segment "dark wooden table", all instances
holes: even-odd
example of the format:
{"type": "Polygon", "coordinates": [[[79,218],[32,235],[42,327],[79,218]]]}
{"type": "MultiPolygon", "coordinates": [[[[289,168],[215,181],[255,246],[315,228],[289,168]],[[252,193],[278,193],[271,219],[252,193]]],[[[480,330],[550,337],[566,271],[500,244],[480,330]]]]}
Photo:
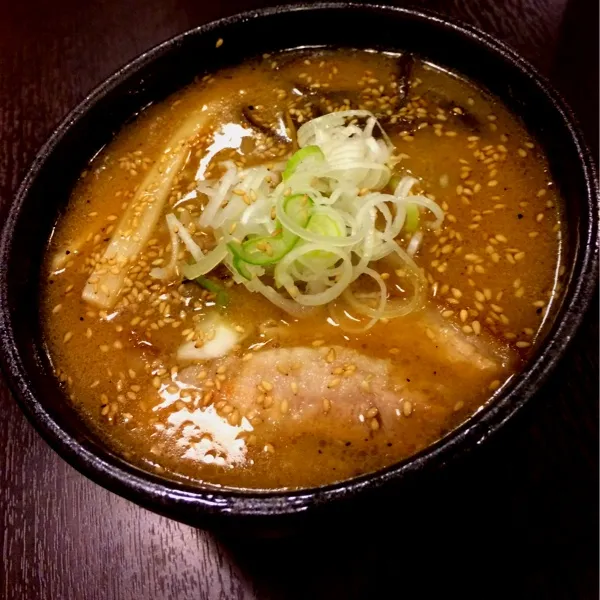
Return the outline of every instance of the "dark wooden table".
{"type": "MultiPolygon", "coordinates": [[[[397,513],[383,516],[374,511],[358,515],[350,531],[335,536],[311,534],[296,539],[265,542],[225,539],[161,518],[101,489],[70,468],[49,449],[23,417],[4,385],[0,381],[0,597],[9,599],[148,600],[161,599],[434,597],[439,594],[481,598],[588,599],[598,598],[598,313],[597,300],[564,360],[531,407],[505,434],[410,501],[398,498],[397,513]]],[[[0,15],[0,199],[4,210],[34,154],[64,114],[92,88],[122,64],[153,45],[185,29],[234,12],[264,4],[258,0],[211,2],[199,0],[18,0],[3,0],[0,15]]],[[[571,102],[595,152],[598,148],[598,2],[594,0],[436,0],[419,4],[470,22],[508,42],[548,75],[571,102]]]]}

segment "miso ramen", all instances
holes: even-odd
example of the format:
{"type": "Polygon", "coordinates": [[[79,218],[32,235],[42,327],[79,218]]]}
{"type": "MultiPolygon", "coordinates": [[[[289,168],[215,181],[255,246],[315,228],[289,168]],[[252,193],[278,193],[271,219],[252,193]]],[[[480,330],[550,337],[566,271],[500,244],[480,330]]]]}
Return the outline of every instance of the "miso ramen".
{"type": "Polygon", "coordinates": [[[236,67],[202,77],[164,101],[147,108],[92,160],[80,178],[50,241],[43,276],[43,317],[48,354],[69,399],[109,446],[135,465],[180,480],[246,488],[289,488],[319,485],[367,473],[405,459],[443,437],[483,407],[522,366],[538,342],[562,276],[560,200],[550,178],[546,157],[519,121],[499,101],[470,82],[412,56],[342,49],[293,51],[254,59],[236,67]]]}

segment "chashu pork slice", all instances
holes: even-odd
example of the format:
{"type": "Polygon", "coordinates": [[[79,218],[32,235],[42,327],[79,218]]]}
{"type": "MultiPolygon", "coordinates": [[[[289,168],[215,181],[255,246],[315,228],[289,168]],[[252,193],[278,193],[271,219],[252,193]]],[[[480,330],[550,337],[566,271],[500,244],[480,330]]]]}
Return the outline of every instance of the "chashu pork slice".
{"type": "MultiPolygon", "coordinates": [[[[417,410],[420,419],[435,421],[452,410],[456,403],[477,389],[486,390],[494,379],[503,379],[515,358],[504,347],[483,336],[466,336],[459,328],[431,312],[411,325],[422,329],[419,342],[402,349],[400,354],[382,358],[370,356],[352,348],[336,345],[317,348],[304,346],[283,347],[255,352],[248,361],[233,356],[212,363],[208,371],[213,378],[219,369],[223,379],[220,392],[215,400],[225,402],[242,417],[259,421],[275,428],[289,428],[295,434],[362,436],[367,429],[389,428],[407,413],[407,405],[417,410]]],[[[179,373],[179,382],[194,387],[203,387],[198,375],[207,372],[208,363],[186,367],[179,373]]]]}

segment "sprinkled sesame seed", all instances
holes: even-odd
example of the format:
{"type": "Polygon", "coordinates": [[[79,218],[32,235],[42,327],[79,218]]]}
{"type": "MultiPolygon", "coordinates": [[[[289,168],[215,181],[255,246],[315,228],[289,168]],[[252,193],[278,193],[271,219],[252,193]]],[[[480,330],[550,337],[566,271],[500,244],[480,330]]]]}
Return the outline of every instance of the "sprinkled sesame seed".
{"type": "Polygon", "coordinates": [[[378,411],[377,407],[372,407],[366,411],[365,416],[365,417],[370,419],[376,417],[379,413],[379,409],[378,411]]]}
{"type": "MultiPolygon", "coordinates": [[[[504,185],[502,162],[506,162],[509,174],[514,166],[525,165],[525,161],[518,161],[517,156],[525,158],[533,144],[520,142],[510,137],[511,146],[510,153],[504,144],[508,145],[509,136],[498,132],[496,139],[483,129],[481,137],[494,142],[485,147],[486,141],[481,141],[480,136],[466,136],[462,131],[458,134],[462,140],[466,137],[471,154],[465,153],[465,158],[455,158],[454,168],[439,179],[439,185],[453,191],[451,186],[457,182],[459,175],[461,184],[456,189],[458,201],[452,205],[453,193],[439,202],[446,214],[446,222],[440,230],[435,232],[425,232],[424,244],[435,242],[435,246],[423,247],[428,256],[436,261],[425,273],[429,286],[430,297],[435,295],[445,308],[440,309],[441,316],[448,319],[459,317],[460,328],[466,333],[478,335],[482,334],[482,324],[494,335],[517,341],[517,346],[522,341],[521,336],[532,341],[534,337],[534,325],[531,321],[534,312],[531,308],[527,309],[535,298],[546,298],[546,288],[538,289],[534,281],[530,286],[528,278],[522,269],[526,267],[537,268],[535,255],[528,256],[527,262],[514,267],[509,266],[524,261],[528,246],[522,242],[522,237],[532,239],[538,236],[545,241],[551,227],[556,220],[554,213],[550,213],[541,225],[537,226],[538,231],[528,231],[538,211],[554,208],[554,201],[548,200],[538,201],[534,197],[530,203],[533,211],[517,215],[521,219],[519,232],[513,231],[518,203],[518,189],[513,189],[505,196],[491,196],[500,193],[504,185]],[[518,337],[512,332],[505,332],[501,324],[507,325],[510,321],[503,311],[496,312],[502,301],[506,312],[513,321],[513,329],[521,333],[518,337]],[[507,238],[500,234],[496,235],[492,233],[493,229],[507,231],[511,236],[511,243],[524,249],[506,247],[500,244],[508,244],[507,238]],[[511,297],[520,298],[526,294],[523,279],[527,285],[527,299],[523,302],[510,302],[511,297]],[[485,285],[495,286],[494,292],[484,290],[485,285]],[[443,280],[447,278],[455,287],[449,287],[443,280]],[[519,311],[530,312],[521,316],[519,311]],[[472,288],[473,300],[468,292],[472,288]],[[467,281],[469,288],[463,283],[459,281],[467,281]],[[493,264],[498,264],[498,269],[494,269],[493,264]],[[498,305],[491,305],[492,300],[498,305]],[[449,277],[442,276],[445,272],[449,277]],[[533,327],[523,327],[529,324],[533,327]],[[491,191],[495,186],[499,188],[491,191]]],[[[145,332],[150,337],[153,332],[166,327],[168,331],[179,328],[182,333],[180,340],[191,336],[193,343],[200,347],[208,340],[199,331],[198,327],[204,317],[205,300],[212,300],[209,293],[198,291],[199,300],[196,307],[196,299],[179,289],[179,299],[161,282],[152,281],[148,273],[151,266],[163,266],[167,264],[172,250],[168,237],[161,230],[160,237],[148,243],[141,258],[140,264],[131,265],[119,305],[127,310],[118,315],[126,326],[111,324],[108,335],[120,332],[118,327],[125,332],[121,339],[128,344],[129,337],[125,337],[129,332],[126,324],[128,319],[131,327],[140,326],[139,331],[131,332],[142,337],[145,332]],[[187,310],[188,300],[197,314],[187,310]],[[143,314],[147,307],[151,311],[147,314],[143,314]],[[130,309],[134,314],[125,312],[130,309]]],[[[438,111],[440,118],[436,118],[436,107],[427,106],[427,98],[410,100],[407,108],[399,111],[397,106],[390,99],[394,93],[387,90],[397,87],[388,81],[385,86],[379,86],[379,82],[369,75],[365,75],[360,84],[361,92],[370,99],[386,97],[390,111],[386,113],[387,107],[379,109],[393,119],[414,118],[428,120],[434,119],[440,122],[433,125],[429,122],[427,131],[435,130],[437,136],[456,137],[458,132],[447,130],[450,111],[438,111]],[[376,82],[370,83],[371,78],[376,82]]],[[[272,396],[268,392],[272,390],[272,383],[265,386],[262,382],[259,389],[260,403],[254,405],[254,413],[244,415],[252,424],[259,423],[261,410],[274,404],[276,410],[280,410],[282,415],[288,412],[294,400],[288,391],[289,400],[281,397],[274,401],[272,396]]],[[[220,366],[214,379],[209,381],[206,387],[214,388],[207,391],[176,390],[182,399],[187,394],[193,403],[186,402],[180,406],[198,406],[198,402],[212,402],[220,382],[225,380],[223,367],[220,366]]],[[[354,373],[356,369],[349,369],[347,365],[336,365],[337,354],[333,348],[325,347],[320,353],[322,359],[331,365],[329,371],[333,387],[337,386],[342,379],[354,373]]],[[[145,365],[145,369],[137,366],[133,367],[138,371],[136,383],[150,382],[157,391],[169,383],[169,379],[161,378],[157,366],[153,363],[145,365]]],[[[189,210],[193,221],[197,222],[200,212],[198,207],[194,208],[174,206],[186,192],[187,181],[180,182],[176,180],[174,188],[168,200],[175,213],[185,215],[183,210],[189,210]]],[[[115,374],[113,381],[124,385],[124,389],[118,391],[117,401],[122,403],[126,397],[133,393],[141,397],[142,390],[134,390],[125,374],[115,374]]],[[[89,271],[95,266],[101,255],[104,241],[100,235],[93,241],[95,256],[90,256],[84,267],[89,271]]],[[[364,423],[374,431],[382,427],[376,407],[366,409],[364,423]]],[[[128,182],[127,174],[131,169],[137,173],[143,168],[132,153],[128,153],[121,176],[128,182]]],[[[285,365],[276,365],[277,371],[287,377],[279,380],[276,387],[288,385],[293,391],[298,385],[289,378],[292,369],[285,365]]],[[[257,344],[249,350],[243,349],[238,345],[232,353],[243,361],[251,360],[253,354],[252,350],[258,351],[264,344],[257,344]]],[[[363,400],[375,400],[375,395],[369,397],[366,392],[371,392],[371,381],[362,373],[356,380],[364,393],[363,400]]],[[[198,234],[197,242],[201,245],[203,252],[209,251],[202,244],[200,237],[203,233],[193,227],[188,227],[189,219],[181,219],[191,235],[198,234]]],[[[241,200],[247,204],[256,200],[256,194],[251,190],[245,193],[241,190],[237,190],[241,200]]],[[[412,403],[407,401],[397,410],[400,415],[409,416],[413,411],[412,403]]],[[[310,86],[323,84],[323,80],[312,79],[305,72],[300,78],[310,86]]],[[[132,189],[126,192],[118,202],[124,201],[123,211],[136,190],[132,189]]],[[[229,420],[235,413],[234,407],[224,403],[220,410],[225,409],[229,420]]],[[[187,250],[181,245],[177,260],[180,264],[187,256],[187,250]]],[[[120,270],[114,262],[102,266],[108,272],[120,270]]],[[[325,111],[348,108],[343,105],[338,106],[337,102],[325,107],[325,111]]],[[[328,413],[332,403],[327,399],[323,399],[323,412],[328,413]]],[[[334,72],[330,64],[326,64],[326,72],[319,75],[320,79],[334,72]]],[[[103,345],[108,353],[116,337],[107,337],[108,345],[103,345]]],[[[316,339],[311,342],[315,349],[324,345],[325,341],[316,339]]],[[[491,391],[500,387],[500,381],[496,380],[489,385],[491,391]]],[[[113,419],[108,398],[106,402],[108,420],[113,419]]],[[[402,137],[409,142],[414,138],[411,130],[402,137]]],[[[464,409],[464,403],[460,401],[454,404],[454,410],[464,409]]],[[[234,150],[228,157],[236,163],[239,158],[234,150]]],[[[426,334],[430,339],[437,339],[433,331],[427,329],[426,334]]],[[[390,348],[389,353],[394,356],[402,351],[397,348],[390,348]]],[[[309,109],[305,109],[302,118],[306,120],[312,118],[309,114],[309,109]]],[[[397,270],[395,275],[404,278],[408,275],[402,270],[397,270]]],[[[268,452],[264,438],[258,446],[268,452]]],[[[494,125],[496,115],[490,115],[489,123],[494,125]]],[[[388,279],[389,273],[379,273],[384,281],[388,279]]],[[[216,167],[212,177],[218,177],[220,167],[216,167]]],[[[537,187],[529,190],[530,197],[536,194],[537,187]]],[[[284,159],[271,156],[267,160],[279,161],[284,159]]],[[[122,367],[124,373],[129,373],[126,362],[122,367]]],[[[120,358],[116,355],[109,358],[117,363],[120,358]]],[[[273,189],[278,181],[274,179],[269,184],[273,189]]],[[[373,190],[359,190],[363,196],[373,190]]],[[[65,298],[63,312],[70,305],[65,298]]],[[[420,189],[418,193],[429,195],[427,190],[420,189]]],[[[234,284],[229,280],[225,282],[226,288],[234,284]]],[[[152,414],[149,399],[147,415],[152,414]]],[[[522,196],[527,198],[527,191],[524,186],[522,196]]],[[[240,418],[239,412],[233,420],[237,423],[240,418]]],[[[218,39],[216,46],[222,45],[223,39],[218,39]]],[[[476,102],[470,98],[467,104],[471,105],[476,102]]],[[[235,227],[231,226],[229,232],[233,235],[235,227]]],[[[99,218],[106,222],[106,213],[99,218]]],[[[75,257],[71,257],[72,264],[76,266],[75,257]]],[[[206,377],[205,371],[203,376],[197,378],[202,381],[206,377]]],[[[107,320],[107,315],[105,311],[101,318],[107,320]]],[[[268,143],[260,142],[268,150],[268,143]]],[[[103,336],[103,331],[98,331],[97,336],[103,336]]],[[[255,375],[255,381],[260,381],[260,376],[255,375]]],[[[275,89],[276,94],[286,91],[275,89]]],[[[452,112],[459,113],[460,109],[455,108],[452,112]]],[[[89,338],[93,331],[88,327],[89,338]]],[[[522,207],[527,206],[527,202],[521,202],[522,207]]],[[[352,381],[348,379],[347,384],[354,385],[352,381]]],[[[152,394],[158,399],[158,391],[152,394]]],[[[240,163],[238,168],[247,168],[240,163]]],[[[100,289],[100,280],[95,286],[100,289]]],[[[547,306],[547,299],[541,306],[547,306]]],[[[372,104],[372,109],[376,109],[376,104],[372,104]]],[[[288,195],[292,190],[285,190],[288,195]]],[[[125,409],[121,403],[120,410],[125,409]]],[[[541,179],[537,185],[543,184],[541,179]]],[[[94,237],[90,236],[89,243],[94,237]]],[[[76,333],[82,329],[75,329],[76,333]]]]}

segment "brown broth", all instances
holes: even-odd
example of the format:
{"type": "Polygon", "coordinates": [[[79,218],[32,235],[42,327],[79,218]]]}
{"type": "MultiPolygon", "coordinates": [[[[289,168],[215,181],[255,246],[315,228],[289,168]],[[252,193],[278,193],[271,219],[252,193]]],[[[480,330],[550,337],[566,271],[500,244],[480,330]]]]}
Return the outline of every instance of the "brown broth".
{"type": "MultiPolygon", "coordinates": [[[[144,112],[95,157],[79,181],[50,242],[41,301],[48,353],[67,394],[92,428],[129,461],[173,478],[251,488],[299,487],[323,484],[375,470],[407,457],[433,443],[474,414],[527,359],[535,345],[559,285],[561,249],[560,200],[549,178],[545,156],[517,119],[495,98],[455,75],[416,60],[404,110],[393,99],[398,90],[397,56],[341,50],[288,53],[251,62],[204,78],[144,112]],[[250,106],[267,118],[279,110],[290,109],[295,119],[309,118],[317,103],[322,111],[345,104],[345,95],[373,111],[389,112],[387,129],[403,159],[398,168],[419,178],[423,192],[436,200],[447,214],[441,231],[427,231],[415,261],[426,271],[429,308],[474,343],[496,348],[508,360],[496,370],[484,373],[466,361],[453,362],[431,333],[421,312],[376,325],[364,334],[349,334],[330,324],[325,310],[303,322],[294,320],[259,296],[236,284],[228,288],[231,300],[224,316],[246,335],[235,354],[239,357],[279,347],[349,348],[368,356],[389,361],[399,396],[398,418],[391,423],[376,416],[351,425],[335,419],[335,411],[324,410],[312,432],[297,433],[282,409],[275,422],[260,421],[248,436],[245,464],[221,467],[182,457],[181,430],[167,435],[168,416],[196,405],[216,407],[211,427],[239,422],[235,398],[225,397],[231,374],[222,360],[224,373],[211,372],[214,396],[203,404],[208,387],[199,384],[200,391],[181,386],[176,350],[198,321],[217,311],[212,297],[194,283],[158,282],[147,275],[152,267],[169,259],[169,235],[162,219],[115,308],[104,313],[82,301],[81,292],[97,258],[102,253],[125,206],[173,132],[191,110],[206,103],[219,102],[221,119],[198,142],[171,194],[169,210],[194,206],[181,201],[216,131],[228,123],[240,123],[239,105],[250,106]],[[312,89],[311,106],[292,89],[312,89]],[[52,267],[52,258],[69,250],[60,270],[52,267]],[[87,240],[79,250],[75,242],[83,236],[87,240]]],[[[218,160],[231,157],[242,166],[287,158],[291,147],[267,134],[257,134],[237,148],[220,150],[207,169],[218,175],[218,160]]],[[[198,231],[194,239],[210,248],[211,235],[198,231]]]]}

